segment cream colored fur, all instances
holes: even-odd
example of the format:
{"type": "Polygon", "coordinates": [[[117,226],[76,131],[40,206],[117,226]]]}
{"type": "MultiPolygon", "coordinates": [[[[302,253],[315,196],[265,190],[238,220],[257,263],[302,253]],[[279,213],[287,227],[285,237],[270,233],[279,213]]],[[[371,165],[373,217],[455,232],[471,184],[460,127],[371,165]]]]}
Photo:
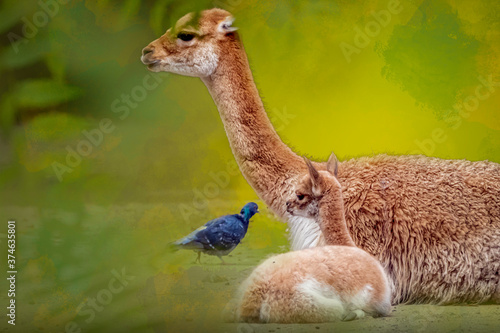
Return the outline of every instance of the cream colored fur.
{"type": "Polygon", "coordinates": [[[312,218],[308,218],[300,216],[291,216],[288,221],[291,244],[292,249],[304,249],[313,247],[326,245],[324,237],[318,224],[312,218]]]}
{"type": "MultiPolygon", "coordinates": [[[[353,159],[339,163],[338,179],[342,186],[348,228],[356,244],[380,260],[395,287],[393,297],[394,302],[439,303],[500,301],[500,165],[492,162],[472,162],[464,160],[446,160],[422,156],[396,156],[380,155],[353,159]]],[[[179,74],[201,77],[217,105],[233,153],[243,175],[259,196],[272,210],[289,223],[293,250],[321,244],[310,239],[320,239],[320,233],[306,221],[307,226],[299,226],[300,220],[294,219],[286,210],[286,201],[294,197],[294,183],[307,170],[301,158],[282,142],[269,121],[253,79],[243,45],[238,34],[227,22],[232,22],[231,13],[218,9],[202,11],[198,22],[191,13],[179,20],[175,27],[147,46],[141,59],[153,71],[168,71],[179,74]],[[196,33],[196,37],[191,42],[183,42],[176,36],[181,31],[196,33]]],[[[312,162],[317,169],[325,170],[326,164],[312,162]]]]}
{"type": "Polygon", "coordinates": [[[390,290],[389,283],[379,263],[371,256],[358,248],[346,246],[325,246],[286,253],[271,257],[258,266],[241,286],[235,310],[237,321],[294,323],[311,322],[325,322],[339,320],[350,320],[366,316],[387,316],[390,312],[390,290]]]}
{"type": "Polygon", "coordinates": [[[365,315],[384,316],[390,313],[391,291],[389,281],[383,269],[376,259],[364,251],[355,247],[346,227],[341,187],[332,172],[336,172],[336,159],[331,158],[327,164],[328,171],[317,171],[308,161],[309,171],[296,186],[296,198],[287,202],[287,210],[295,216],[300,215],[315,222],[323,233],[329,231],[324,240],[332,245],[296,251],[271,257],[258,266],[242,286],[236,308],[236,321],[297,323],[302,322],[325,322],[339,319],[348,320],[364,317],[365,315]]]}

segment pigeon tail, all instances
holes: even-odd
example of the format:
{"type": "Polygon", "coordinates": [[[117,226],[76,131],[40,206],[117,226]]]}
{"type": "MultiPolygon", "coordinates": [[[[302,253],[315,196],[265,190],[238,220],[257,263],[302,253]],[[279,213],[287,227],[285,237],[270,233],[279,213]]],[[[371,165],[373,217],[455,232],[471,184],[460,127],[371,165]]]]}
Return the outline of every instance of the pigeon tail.
{"type": "Polygon", "coordinates": [[[171,242],[167,244],[167,251],[170,252],[175,252],[179,250],[180,248],[178,243],[176,242],[171,242]]]}

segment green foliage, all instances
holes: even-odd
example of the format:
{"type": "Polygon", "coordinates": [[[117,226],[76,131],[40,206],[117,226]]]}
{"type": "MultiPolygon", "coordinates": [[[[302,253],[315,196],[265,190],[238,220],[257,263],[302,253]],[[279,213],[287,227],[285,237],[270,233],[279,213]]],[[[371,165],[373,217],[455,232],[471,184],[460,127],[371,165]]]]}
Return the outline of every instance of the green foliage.
{"type": "MultiPolygon", "coordinates": [[[[29,108],[30,119],[38,113],[50,110],[65,112],[65,103],[75,100],[83,96],[87,88],[66,84],[68,72],[81,71],[92,58],[81,57],[82,53],[94,51],[106,54],[109,43],[103,42],[99,37],[109,32],[109,40],[115,40],[113,34],[122,35],[121,31],[128,29],[146,16],[153,31],[158,35],[162,34],[166,28],[187,12],[209,8],[214,5],[208,0],[189,2],[177,0],[153,0],[149,1],[131,0],[122,1],[112,0],[101,1],[90,0],[59,6],[54,17],[49,17],[47,24],[36,27],[36,35],[27,37],[23,34],[26,23],[34,24],[34,14],[44,12],[37,2],[5,1],[0,12],[0,31],[23,40],[14,46],[8,43],[0,47],[0,72],[2,76],[0,100],[3,106],[0,118],[0,127],[5,135],[10,133],[13,126],[23,121],[22,113],[29,108]],[[98,32],[93,27],[97,24],[104,31],[98,32]],[[81,42],[88,43],[93,39],[92,45],[86,45],[81,42]]],[[[82,113],[90,112],[96,114],[100,110],[87,110],[79,108],[73,112],[82,113]]],[[[103,71],[101,76],[112,75],[116,74],[103,71]]],[[[120,55],[112,57],[116,60],[120,55]]],[[[121,44],[122,49],[127,46],[121,44]]]]}
{"type": "Polygon", "coordinates": [[[8,95],[4,95],[0,102],[0,127],[5,134],[10,134],[10,131],[15,120],[16,109],[12,97],[8,95]]]}
{"type": "Polygon", "coordinates": [[[30,79],[19,82],[9,93],[3,95],[0,103],[2,111],[0,115],[0,126],[5,134],[9,134],[13,125],[15,124],[16,115],[26,110],[36,110],[52,108],[75,99],[82,95],[82,89],[72,86],[50,79],[30,79]]]}
{"type": "Polygon", "coordinates": [[[22,47],[22,52],[16,52],[16,49],[13,47],[7,47],[3,49],[0,58],[0,69],[8,70],[12,70],[21,69],[24,67],[34,64],[39,61],[43,59],[44,54],[48,52],[50,48],[50,45],[46,39],[40,38],[29,42],[22,47]]]}
{"type": "Polygon", "coordinates": [[[383,72],[386,77],[396,82],[413,96],[421,103],[432,108],[439,117],[450,116],[450,113],[457,113],[451,107],[456,101],[464,87],[476,84],[478,75],[475,62],[479,45],[479,41],[464,33],[460,20],[447,4],[442,1],[428,1],[423,2],[409,24],[395,28],[386,48],[382,53],[386,63],[383,72]]]}
{"type": "Polygon", "coordinates": [[[159,0],[154,3],[154,4],[151,10],[149,22],[151,27],[156,34],[162,34],[166,30],[164,24],[165,19],[166,15],[166,7],[169,2],[172,2],[169,0],[159,0]]]}
{"type": "Polygon", "coordinates": [[[32,80],[26,80],[18,84],[17,89],[15,89],[13,93],[16,103],[19,108],[42,108],[53,107],[66,102],[73,100],[81,95],[82,91],[80,88],[71,86],[49,79],[34,79],[32,80]]]}
{"type": "Polygon", "coordinates": [[[18,23],[22,16],[31,11],[37,6],[35,1],[26,2],[28,1],[4,0],[0,12],[0,33],[4,33],[6,32],[18,23]]]}

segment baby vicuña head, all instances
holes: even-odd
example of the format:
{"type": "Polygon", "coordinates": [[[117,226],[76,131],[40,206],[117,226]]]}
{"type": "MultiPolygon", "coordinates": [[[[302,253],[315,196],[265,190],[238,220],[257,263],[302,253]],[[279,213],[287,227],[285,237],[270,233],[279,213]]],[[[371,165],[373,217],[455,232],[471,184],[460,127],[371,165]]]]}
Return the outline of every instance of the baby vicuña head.
{"type": "Polygon", "coordinates": [[[338,163],[336,156],[332,153],[326,165],[326,170],[317,170],[309,160],[305,158],[304,159],[308,168],[308,173],[303,176],[295,186],[295,197],[287,202],[287,212],[293,215],[317,219],[320,205],[325,204],[329,197],[341,197],[341,186],[337,179],[338,163]]]}
{"type": "Polygon", "coordinates": [[[325,239],[327,245],[336,245],[355,246],[347,227],[345,215],[341,185],[337,179],[338,167],[338,160],[333,152],[326,164],[326,170],[317,170],[309,160],[305,159],[307,167],[307,172],[300,180],[295,187],[295,196],[291,200],[287,201],[287,212],[293,215],[310,218],[318,223],[325,239]]]}

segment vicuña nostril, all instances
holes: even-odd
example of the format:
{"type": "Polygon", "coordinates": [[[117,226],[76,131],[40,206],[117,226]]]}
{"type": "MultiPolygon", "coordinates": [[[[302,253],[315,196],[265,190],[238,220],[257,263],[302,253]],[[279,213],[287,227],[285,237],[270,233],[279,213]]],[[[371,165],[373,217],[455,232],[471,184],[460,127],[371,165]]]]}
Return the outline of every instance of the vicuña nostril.
{"type": "Polygon", "coordinates": [[[145,55],[154,51],[153,50],[152,48],[147,48],[147,47],[142,50],[142,54],[145,55]]]}

